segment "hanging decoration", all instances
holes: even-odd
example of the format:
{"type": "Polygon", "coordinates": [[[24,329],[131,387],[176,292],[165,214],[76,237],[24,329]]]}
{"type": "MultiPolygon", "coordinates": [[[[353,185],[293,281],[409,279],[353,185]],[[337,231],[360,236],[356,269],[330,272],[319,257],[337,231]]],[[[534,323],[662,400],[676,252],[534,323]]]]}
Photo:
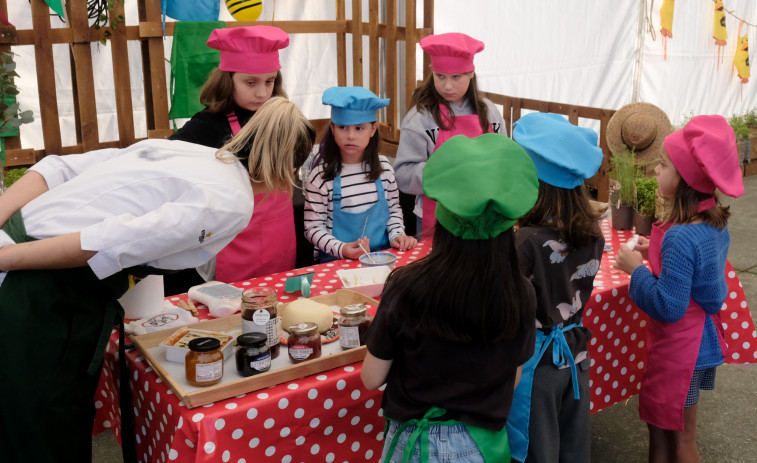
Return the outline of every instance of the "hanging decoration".
{"type": "Polygon", "coordinates": [[[672,31],[675,0],[664,0],[660,9],[660,23],[661,27],[660,32],[664,51],[663,60],[667,61],[667,38],[673,39],[673,35],[672,31]]]}
{"type": "Polygon", "coordinates": [[[717,68],[719,69],[719,65],[723,61],[724,49],[727,43],[727,37],[726,20],[724,8],[724,1],[716,0],[714,4],[713,32],[713,37],[715,41],[715,44],[718,48],[717,68]]]}
{"type": "Polygon", "coordinates": [[[61,0],[44,0],[47,5],[61,18],[64,18],[64,8],[63,1],[61,0]]]}
{"type": "Polygon", "coordinates": [[[227,9],[234,19],[238,21],[256,21],[262,12],[263,6],[263,0],[225,0],[225,4],[227,9]]]}

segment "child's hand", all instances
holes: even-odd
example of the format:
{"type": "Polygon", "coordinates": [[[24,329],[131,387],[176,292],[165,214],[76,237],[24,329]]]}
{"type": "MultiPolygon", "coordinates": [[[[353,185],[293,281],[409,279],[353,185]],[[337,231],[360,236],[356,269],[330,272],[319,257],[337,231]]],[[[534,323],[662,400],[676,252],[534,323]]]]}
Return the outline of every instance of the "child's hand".
{"type": "Polygon", "coordinates": [[[344,258],[354,259],[358,259],[365,252],[360,248],[361,243],[363,247],[367,252],[370,249],[369,244],[369,239],[365,237],[353,242],[347,243],[343,246],[342,251],[344,258]]]}
{"type": "Polygon", "coordinates": [[[392,248],[394,248],[400,251],[405,251],[414,248],[418,241],[413,237],[405,235],[399,235],[392,240],[391,244],[392,248]]]}
{"type": "MultiPolygon", "coordinates": [[[[631,251],[625,244],[621,244],[618,252],[615,258],[614,268],[621,270],[629,274],[631,274],[638,266],[643,265],[643,260],[641,252],[637,251],[631,251]]],[[[646,247],[648,248],[648,241],[647,239],[646,247]]]]}
{"type": "Polygon", "coordinates": [[[634,251],[639,251],[644,259],[648,259],[649,239],[642,236],[640,236],[637,244],[634,249],[634,251]]]}

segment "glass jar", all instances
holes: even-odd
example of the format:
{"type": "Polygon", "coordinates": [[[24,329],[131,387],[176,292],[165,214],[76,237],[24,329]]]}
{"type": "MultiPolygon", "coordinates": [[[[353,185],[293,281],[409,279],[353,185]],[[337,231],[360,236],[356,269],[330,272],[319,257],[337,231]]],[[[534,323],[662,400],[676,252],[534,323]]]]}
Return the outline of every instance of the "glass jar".
{"type": "Polygon", "coordinates": [[[259,332],[267,335],[267,341],[270,352],[271,358],[274,359],[278,357],[280,348],[279,339],[279,318],[277,312],[277,298],[275,289],[267,287],[259,287],[245,290],[242,295],[241,305],[242,331],[244,333],[259,332]]]}
{"type": "Polygon", "coordinates": [[[318,325],[311,322],[304,322],[299,324],[290,326],[288,330],[290,334],[287,341],[289,357],[293,363],[298,363],[313,359],[320,357],[322,352],[321,345],[321,337],[318,331],[318,325]]]}
{"type": "Polygon", "coordinates": [[[237,345],[235,353],[236,367],[239,374],[246,377],[261,373],[269,370],[271,365],[271,356],[267,341],[267,335],[264,333],[253,332],[240,335],[237,338],[237,345]]]}
{"type": "Polygon", "coordinates": [[[338,321],[339,335],[340,346],[344,349],[348,349],[365,345],[365,334],[372,321],[372,317],[367,314],[367,306],[363,304],[346,305],[339,310],[341,315],[338,321]]]}
{"type": "Polygon", "coordinates": [[[188,344],[189,351],[186,355],[185,360],[185,373],[187,382],[192,386],[200,387],[209,386],[219,383],[223,376],[223,366],[224,356],[220,349],[221,344],[219,339],[208,337],[202,337],[191,340],[188,344]]]}

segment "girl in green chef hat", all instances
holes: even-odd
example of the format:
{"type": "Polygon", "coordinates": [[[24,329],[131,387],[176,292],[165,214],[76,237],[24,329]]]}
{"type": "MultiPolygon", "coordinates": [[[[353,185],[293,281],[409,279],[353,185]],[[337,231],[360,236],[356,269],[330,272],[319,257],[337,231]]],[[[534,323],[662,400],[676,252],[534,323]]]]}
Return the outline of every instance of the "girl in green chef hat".
{"type": "Polygon", "coordinates": [[[360,374],[367,389],[375,389],[386,383],[381,406],[388,422],[382,462],[437,461],[444,455],[452,461],[479,462],[510,462],[510,454],[505,425],[522,366],[533,354],[535,330],[535,296],[532,286],[520,271],[513,230],[514,222],[530,210],[537,198],[538,184],[534,164],[522,148],[501,134],[484,134],[474,138],[456,136],[444,143],[428,161],[423,172],[423,193],[437,202],[433,249],[427,257],[392,272],[387,280],[376,317],[367,333],[367,354],[360,374]]]}

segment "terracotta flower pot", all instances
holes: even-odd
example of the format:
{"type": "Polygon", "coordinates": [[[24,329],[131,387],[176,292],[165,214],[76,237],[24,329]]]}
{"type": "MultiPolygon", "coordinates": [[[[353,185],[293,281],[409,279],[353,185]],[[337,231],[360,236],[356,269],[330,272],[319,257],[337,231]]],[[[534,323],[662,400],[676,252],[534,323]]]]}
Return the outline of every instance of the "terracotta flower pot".
{"type": "Polygon", "coordinates": [[[655,217],[648,215],[643,214],[636,212],[634,216],[634,221],[635,233],[638,235],[649,236],[651,233],[652,226],[656,219],[655,217]]]}
{"type": "Polygon", "coordinates": [[[630,230],[633,226],[634,210],[632,206],[611,206],[611,214],[612,228],[620,230],[630,230]]]}

